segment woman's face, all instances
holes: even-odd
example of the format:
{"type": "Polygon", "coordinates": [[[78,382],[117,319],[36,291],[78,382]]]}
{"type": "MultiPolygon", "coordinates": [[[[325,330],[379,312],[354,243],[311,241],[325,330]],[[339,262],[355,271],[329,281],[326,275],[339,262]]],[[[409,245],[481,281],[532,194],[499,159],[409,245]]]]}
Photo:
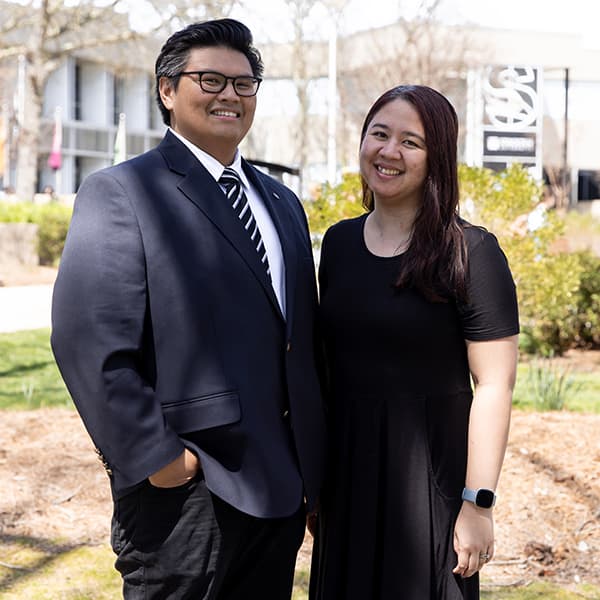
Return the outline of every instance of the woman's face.
{"type": "Polygon", "coordinates": [[[365,136],[360,148],[360,172],[374,195],[375,201],[390,204],[412,205],[416,208],[420,206],[422,199],[424,184],[427,177],[427,150],[424,129],[417,112],[413,105],[402,99],[397,99],[390,102],[375,114],[368,126],[365,136]]]}

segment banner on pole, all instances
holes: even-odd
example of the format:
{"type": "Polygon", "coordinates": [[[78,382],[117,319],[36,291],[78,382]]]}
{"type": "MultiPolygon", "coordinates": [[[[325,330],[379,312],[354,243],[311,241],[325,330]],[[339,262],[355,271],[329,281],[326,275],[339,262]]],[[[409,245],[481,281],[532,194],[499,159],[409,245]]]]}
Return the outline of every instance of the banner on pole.
{"type": "Polygon", "coordinates": [[[53,136],[51,150],[48,160],[48,166],[56,171],[62,167],[62,127],[61,110],[58,105],[55,110],[55,116],[53,136]]]}
{"type": "Polygon", "coordinates": [[[113,155],[113,165],[115,165],[126,160],[127,156],[126,137],[126,117],[124,113],[119,114],[119,121],[115,139],[113,155]]]}

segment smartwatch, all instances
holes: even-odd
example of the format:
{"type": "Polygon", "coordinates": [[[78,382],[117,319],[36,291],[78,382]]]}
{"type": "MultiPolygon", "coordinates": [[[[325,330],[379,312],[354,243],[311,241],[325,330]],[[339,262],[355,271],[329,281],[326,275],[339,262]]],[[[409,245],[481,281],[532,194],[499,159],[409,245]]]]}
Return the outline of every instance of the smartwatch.
{"type": "Polygon", "coordinates": [[[464,487],[462,494],[462,500],[471,502],[481,508],[490,509],[496,504],[496,495],[492,489],[480,488],[475,490],[464,487]]]}

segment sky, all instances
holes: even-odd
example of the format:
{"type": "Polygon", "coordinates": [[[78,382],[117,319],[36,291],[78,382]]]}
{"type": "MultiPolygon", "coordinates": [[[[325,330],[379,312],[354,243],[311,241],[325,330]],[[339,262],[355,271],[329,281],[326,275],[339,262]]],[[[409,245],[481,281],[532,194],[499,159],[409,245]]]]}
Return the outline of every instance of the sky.
{"type": "MultiPolygon", "coordinates": [[[[594,39],[599,37],[597,29],[600,18],[600,2],[595,0],[493,0],[442,0],[438,13],[443,20],[450,23],[466,23],[507,29],[532,30],[578,33],[589,43],[599,43],[594,39]]],[[[337,24],[341,33],[376,27],[394,22],[400,16],[414,16],[422,0],[367,0],[350,0],[337,24]]],[[[290,20],[284,3],[280,0],[263,0],[252,3],[252,10],[236,8],[231,16],[247,23],[253,31],[257,41],[282,41],[291,34],[290,20]]],[[[324,10],[314,10],[312,30],[316,37],[326,37],[329,20],[324,10]]]]}
{"type": "MultiPolygon", "coordinates": [[[[468,24],[505,29],[571,33],[579,34],[584,45],[600,49],[600,36],[597,31],[600,20],[600,0],[441,0],[436,14],[442,21],[452,24],[468,24]]],[[[354,31],[379,27],[392,23],[402,16],[412,19],[417,13],[418,6],[434,0],[348,0],[336,24],[338,33],[343,35],[354,31]]],[[[242,3],[250,8],[235,7],[231,15],[247,24],[252,31],[257,43],[286,41],[292,38],[292,21],[285,0],[246,0],[242,3]]],[[[312,13],[307,37],[326,39],[331,31],[332,20],[323,6],[316,6],[312,13]]],[[[142,30],[152,25],[143,0],[129,0],[127,4],[134,28],[142,30]]],[[[331,3],[343,4],[345,0],[327,0],[331,3]]]]}

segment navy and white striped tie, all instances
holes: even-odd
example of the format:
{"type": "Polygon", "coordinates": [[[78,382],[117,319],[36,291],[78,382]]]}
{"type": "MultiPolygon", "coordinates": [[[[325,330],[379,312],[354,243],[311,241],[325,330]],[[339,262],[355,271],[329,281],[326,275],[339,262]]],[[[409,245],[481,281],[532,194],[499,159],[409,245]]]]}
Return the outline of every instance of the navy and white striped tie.
{"type": "Polygon", "coordinates": [[[234,210],[251,239],[261,261],[265,267],[268,275],[270,276],[270,269],[266,249],[263,242],[258,225],[251,210],[248,200],[237,172],[233,169],[226,167],[223,172],[219,180],[219,184],[223,189],[234,210]]]}

